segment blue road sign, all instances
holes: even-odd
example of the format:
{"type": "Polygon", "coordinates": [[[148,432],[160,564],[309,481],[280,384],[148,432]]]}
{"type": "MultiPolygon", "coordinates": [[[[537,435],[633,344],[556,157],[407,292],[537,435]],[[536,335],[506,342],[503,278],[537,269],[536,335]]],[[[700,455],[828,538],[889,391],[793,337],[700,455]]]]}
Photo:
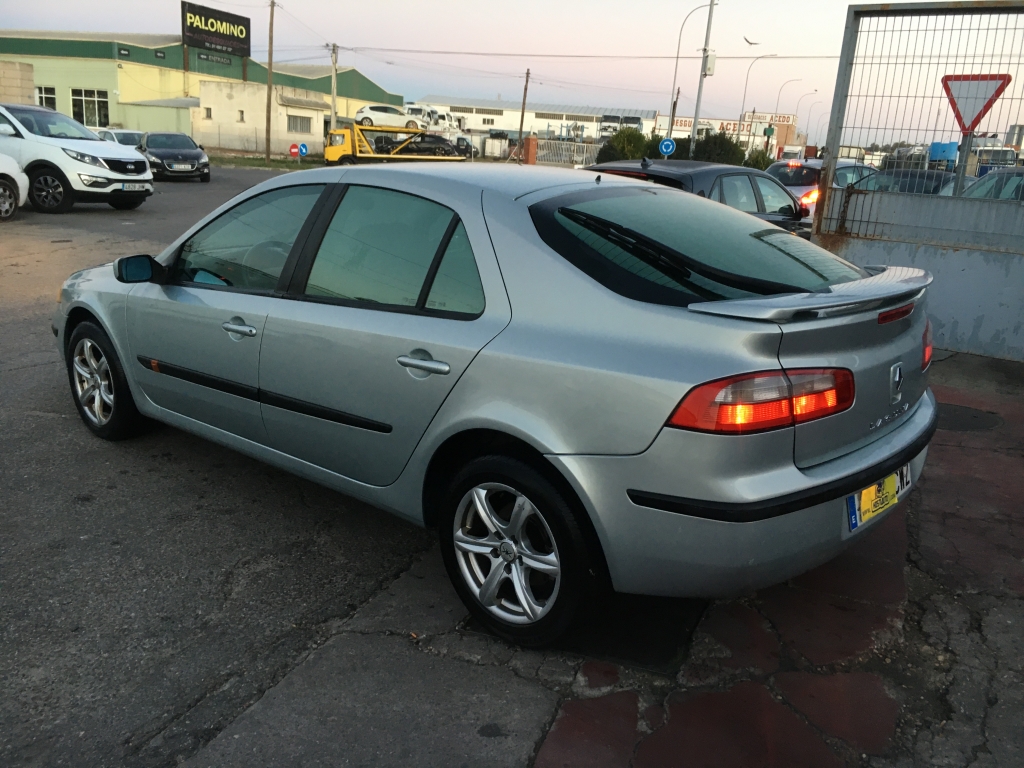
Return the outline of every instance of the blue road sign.
{"type": "Polygon", "coordinates": [[[299,145],[299,152],[300,156],[305,157],[308,153],[308,147],[304,142],[299,145]]]}
{"type": "Polygon", "coordinates": [[[671,138],[664,138],[659,145],[659,151],[666,156],[671,156],[676,151],[676,142],[671,138]]]}

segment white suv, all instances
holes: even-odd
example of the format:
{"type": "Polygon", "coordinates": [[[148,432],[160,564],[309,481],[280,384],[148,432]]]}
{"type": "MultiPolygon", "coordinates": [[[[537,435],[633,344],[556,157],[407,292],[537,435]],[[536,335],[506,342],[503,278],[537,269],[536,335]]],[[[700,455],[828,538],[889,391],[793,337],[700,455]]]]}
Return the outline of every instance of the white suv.
{"type": "Polygon", "coordinates": [[[121,211],[138,208],[153,191],[152,176],[146,159],[132,148],[104,141],[78,122],[48,108],[24,105],[0,104],[0,154],[10,155],[21,165],[30,180],[29,201],[36,210],[43,213],[64,213],[77,202],[104,202],[121,211]]]}

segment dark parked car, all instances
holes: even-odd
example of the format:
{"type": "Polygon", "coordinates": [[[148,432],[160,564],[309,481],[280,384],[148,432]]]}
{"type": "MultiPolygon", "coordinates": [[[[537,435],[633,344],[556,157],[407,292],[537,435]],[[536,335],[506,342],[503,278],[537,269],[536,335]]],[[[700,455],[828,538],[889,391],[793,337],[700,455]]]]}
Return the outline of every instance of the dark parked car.
{"type": "Polygon", "coordinates": [[[852,184],[855,189],[870,191],[880,191],[932,195],[937,195],[947,183],[955,179],[955,173],[934,170],[890,169],[880,171],[852,184]]]}
{"type": "MultiPolygon", "coordinates": [[[[417,134],[395,154],[402,155],[453,156],[460,154],[452,144],[444,137],[432,134],[417,134]]],[[[390,152],[404,143],[405,139],[399,140],[386,138],[378,145],[378,152],[390,152]]]]}
{"type": "Polygon", "coordinates": [[[789,190],[773,177],[761,171],[745,167],[696,161],[668,160],[645,160],[611,161],[588,167],[591,171],[643,179],[696,194],[745,212],[806,238],[810,237],[810,228],[804,220],[810,213],[789,190]]]}
{"type": "Polygon", "coordinates": [[[470,140],[465,137],[460,136],[452,143],[458,153],[465,157],[479,157],[480,151],[470,140]]]}
{"type": "Polygon", "coordinates": [[[203,182],[210,182],[210,170],[209,159],[202,146],[198,145],[185,133],[146,133],[137,149],[144,154],[151,167],[154,179],[185,178],[198,178],[203,182]]]}

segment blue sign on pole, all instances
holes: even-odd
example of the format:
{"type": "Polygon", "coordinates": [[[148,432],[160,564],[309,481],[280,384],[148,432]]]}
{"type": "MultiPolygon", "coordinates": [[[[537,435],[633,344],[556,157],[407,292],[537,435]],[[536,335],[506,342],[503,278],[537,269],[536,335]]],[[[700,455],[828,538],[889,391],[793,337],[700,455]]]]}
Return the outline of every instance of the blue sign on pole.
{"type": "Polygon", "coordinates": [[[299,143],[299,152],[300,156],[305,157],[308,153],[308,146],[304,143],[299,143]]]}
{"type": "Polygon", "coordinates": [[[664,138],[659,145],[659,151],[667,157],[673,155],[676,149],[676,142],[671,138],[664,138]]]}

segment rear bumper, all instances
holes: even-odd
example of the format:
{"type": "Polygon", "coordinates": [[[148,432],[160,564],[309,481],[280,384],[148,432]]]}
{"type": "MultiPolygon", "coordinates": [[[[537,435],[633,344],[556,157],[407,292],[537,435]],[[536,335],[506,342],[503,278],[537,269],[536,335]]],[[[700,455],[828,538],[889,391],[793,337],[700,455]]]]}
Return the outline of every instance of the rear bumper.
{"type": "MultiPolygon", "coordinates": [[[[667,429],[644,454],[627,457],[591,456],[549,456],[575,487],[594,521],[616,590],[629,593],[674,596],[718,597],[739,594],[783,581],[831,559],[891,511],[850,532],[845,498],[909,462],[914,485],[920,477],[938,415],[933,395],[927,391],[903,427],[848,455],[805,470],[797,469],[790,458],[766,469],[758,477],[725,478],[717,498],[708,499],[709,471],[705,457],[680,452],[688,437],[667,429]],[[702,487],[702,494],[666,493],[667,487],[702,487]],[[758,487],[775,491],[758,494],[758,487]]],[[[738,455],[734,464],[744,463],[738,455]]]]}

